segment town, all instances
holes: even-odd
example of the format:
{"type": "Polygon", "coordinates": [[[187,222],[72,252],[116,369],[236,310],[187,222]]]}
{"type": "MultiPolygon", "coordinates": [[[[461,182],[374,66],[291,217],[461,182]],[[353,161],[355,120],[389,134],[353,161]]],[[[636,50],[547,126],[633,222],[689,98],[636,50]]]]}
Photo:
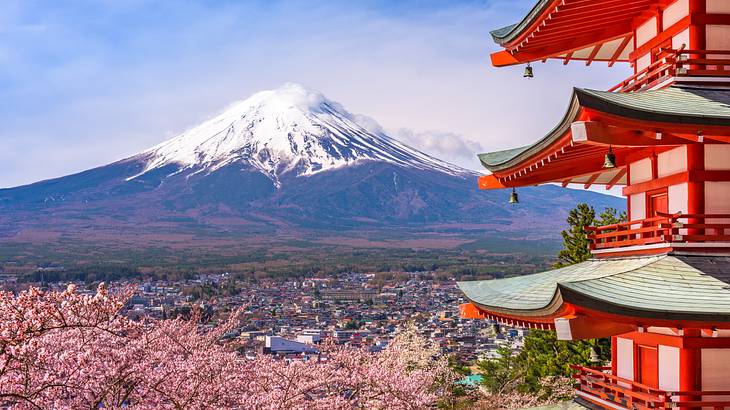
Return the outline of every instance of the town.
{"type": "MultiPolygon", "coordinates": [[[[459,318],[458,307],[464,300],[454,281],[435,281],[427,272],[392,274],[363,274],[349,273],[330,278],[308,278],[301,280],[270,280],[248,281],[234,280],[228,273],[200,274],[194,279],[175,281],[150,280],[112,283],[111,288],[133,287],[134,293],[126,308],[126,314],[133,318],[151,317],[160,319],[187,316],[198,309],[211,324],[224,320],[233,312],[240,311],[239,326],[223,336],[232,343],[249,359],[261,354],[271,354],[287,360],[308,359],[318,353],[317,345],[323,342],[362,348],[375,352],[382,350],[397,332],[408,326],[415,326],[419,334],[441,348],[442,353],[465,365],[480,360],[496,358],[499,347],[509,347],[516,351],[521,348],[526,330],[500,326],[490,321],[459,318]]],[[[17,284],[11,275],[4,275],[0,287],[17,290],[17,284]]],[[[32,285],[62,290],[68,283],[37,283],[32,285]]],[[[93,294],[96,287],[75,283],[80,293],[93,294]]]]}

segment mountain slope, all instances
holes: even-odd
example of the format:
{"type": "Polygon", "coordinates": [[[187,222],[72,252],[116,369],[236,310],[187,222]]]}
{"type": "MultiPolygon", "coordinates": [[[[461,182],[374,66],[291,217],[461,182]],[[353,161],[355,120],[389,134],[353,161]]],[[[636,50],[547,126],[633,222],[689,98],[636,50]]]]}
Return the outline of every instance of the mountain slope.
{"type": "Polygon", "coordinates": [[[18,240],[51,232],[58,236],[113,239],[128,235],[149,234],[242,237],[257,235],[273,240],[282,237],[305,236],[314,231],[349,232],[348,236],[363,232],[405,236],[457,231],[480,235],[495,233],[507,237],[557,238],[568,210],[579,202],[588,202],[600,209],[607,206],[622,207],[624,201],[603,195],[548,186],[520,190],[522,204],[513,207],[507,204],[507,191],[478,191],[475,173],[438,160],[392,138],[321,94],[297,85],[287,85],[279,89],[261,92],[226,109],[223,113],[155,147],[118,162],[80,173],[16,188],[0,190],[0,237],[18,240]]]}

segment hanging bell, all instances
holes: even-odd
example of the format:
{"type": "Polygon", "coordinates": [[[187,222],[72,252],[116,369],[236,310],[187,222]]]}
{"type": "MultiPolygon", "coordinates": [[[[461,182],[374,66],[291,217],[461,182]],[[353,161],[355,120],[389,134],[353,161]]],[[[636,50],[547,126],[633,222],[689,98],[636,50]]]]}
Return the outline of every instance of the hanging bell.
{"type": "Polygon", "coordinates": [[[526,65],[523,76],[525,78],[533,78],[534,76],[533,69],[529,63],[526,65]]]}
{"type": "Polygon", "coordinates": [[[616,157],[612,150],[609,146],[609,150],[606,154],[604,158],[604,162],[603,167],[605,169],[615,168],[616,166],[616,157]]]}
{"type": "Polygon", "coordinates": [[[518,195],[515,188],[514,187],[510,195],[509,202],[511,204],[515,204],[519,203],[518,195]]]}

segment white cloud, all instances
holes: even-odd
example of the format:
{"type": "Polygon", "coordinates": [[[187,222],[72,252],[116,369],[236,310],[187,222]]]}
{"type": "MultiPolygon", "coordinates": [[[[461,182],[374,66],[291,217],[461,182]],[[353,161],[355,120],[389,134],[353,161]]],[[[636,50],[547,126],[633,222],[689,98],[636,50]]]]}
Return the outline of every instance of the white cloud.
{"type": "Polygon", "coordinates": [[[404,143],[435,157],[462,167],[478,171],[482,170],[476,155],[485,151],[479,142],[467,138],[461,135],[449,132],[417,132],[410,129],[402,128],[390,134],[394,137],[404,143]]]}

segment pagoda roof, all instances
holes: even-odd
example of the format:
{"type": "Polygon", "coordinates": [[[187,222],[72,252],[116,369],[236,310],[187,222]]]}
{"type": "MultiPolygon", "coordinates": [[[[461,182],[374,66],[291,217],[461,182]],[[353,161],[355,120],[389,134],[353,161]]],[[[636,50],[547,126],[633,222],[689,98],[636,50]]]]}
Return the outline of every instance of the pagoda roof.
{"type": "Polygon", "coordinates": [[[628,61],[630,54],[633,50],[633,25],[647,20],[655,14],[655,7],[666,3],[670,0],[539,0],[520,22],[492,31],[491,35],[496,43],[506,49],[491,55],[494,66],[503,66],[558,57],[564,61],[577,60],[585,61],[589,64],[594,61],[606,61],[612,64],[618,61],[628,61]]]}
{"type": "Polygon", "coordinates": [[[578,119],[580,108],[586,108],[630,119],[671,124],[689,124],[701,126],[730,126],[730,90],[701,87],[672,86],[663,89],[628,93],[619,93],[578,88],[574,88],[569,108],[560,123],[545,136],[534,144],[511,149],[492,152],[478,155],[483,166],[493,172],[513,167],[551,145],[570,131],[571,124],[578,119]]]}
{"type": "Polygon", "coordinates": [[[522,318],[559,316],[567,304],[602,313],[642,319],[723,323],[730,322],[730,257],[708,256],[683,256],[671,255],[608,259],[596,259],[558,269],[530,275],[494,280],[458,282],[459,287],[470,301],[483,310],[499,315],[522,318]]]}
{"type": "Polygon", "coordinates": [[[515,39],[515,37],[521,33],[533,22],[540,16],[553,1],[554,0],[538,0],[537,2],[530,11],[520,22],[497,29],[490,32],[495,43],[502,45],[510,41],[515,39]]]}

